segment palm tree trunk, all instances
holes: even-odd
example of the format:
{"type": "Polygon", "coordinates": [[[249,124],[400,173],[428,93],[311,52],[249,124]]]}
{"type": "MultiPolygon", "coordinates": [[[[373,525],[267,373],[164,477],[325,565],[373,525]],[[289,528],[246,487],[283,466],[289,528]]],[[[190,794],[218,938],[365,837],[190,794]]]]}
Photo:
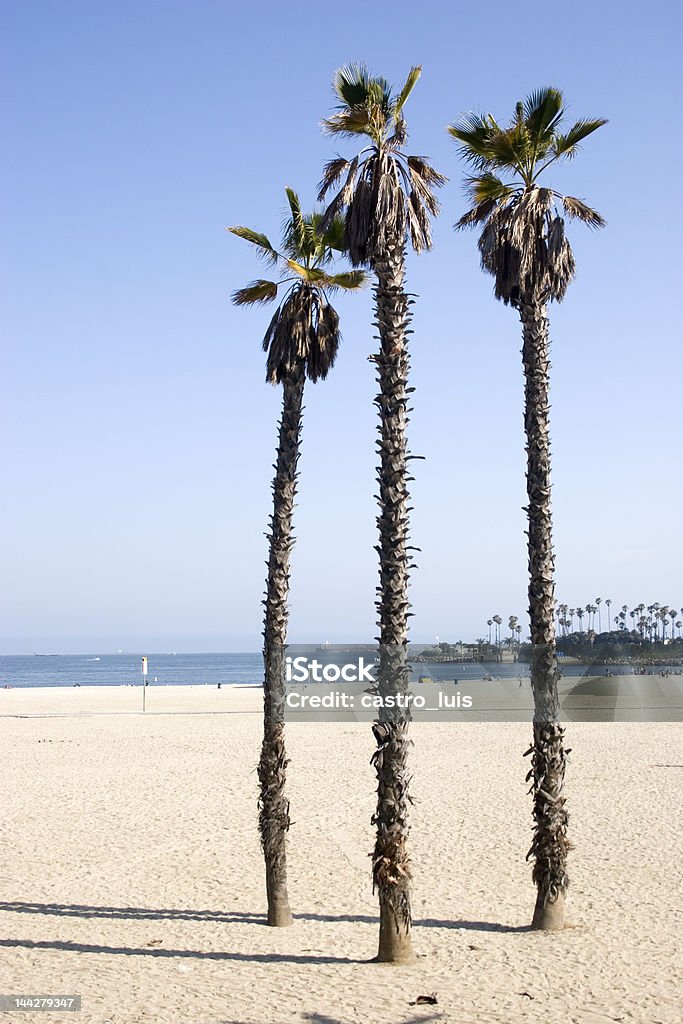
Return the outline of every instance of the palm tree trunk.
{"type": "Polygon", "coordinates": [[[283,406],[280,424],[275,477],[273,483],[273,512],[270,523],[270,542],[264,624],[264,734],[258,772],[260,786],[259,809],[259,825],[265,865],[269,925],[279,927],[290,925],[292,921],[287,888],[286,835],[290,825],[289,804],[285,791],[287,761],[284,734],[285,684],[285,647],[287,635],[290,556],[293,545],[292,520],[297,481],[305,374],[303,365],[297,365],[283,382],[283,406]]]}
{"type": "Polygon", "coordinates": [[[533,744],[527,754],[531,754],[531,769],[527,778],[532,780],[534,835],[528,857],[534,857],[533,879],[537,886],[537,898],[532,925],[539,929],[558,929],[564,927],[564,899],[568,884],[566,865],[569,846],[566,834],[568,821],[564,793],[566,754],[563,741],[564,731],[559,722],[558,669],[555,641],[554,610],[554,559],[552,539],[549,416],[549,335],[545,303],[521,301],[519,309],[523,330],[523,362],[525,378],[525,427],[527,443],[527,460],[529,595],[530,632],[532,645],[531,680],[534,697],[533,744]]]}
{"type": "MultiPolygon", "coordinates": [[[[380,577],[377,602],[380,649],[378,689],[383,696],[407,693],[410,673],[407,663],[408,588],[410,564],[408,552],[407,427],[409,390],[407,384],[409,362],[405,343],[410,316],[408,300],[403,287],[405,257],[403,245],[397,244],[373,262],[377,280],[375,288],[376,326],[379,330],[380,350],[374,358],[380,391],[375,401],[379,411],[379,514],[378,518],[380,577]]],[[[382,709],[373,728],[377,748],[372,759],[377,775],[377,809],[372,821],[377,830],[373,859],[373,888],[378,892],[380,911],[379,961],[396,963],[412,960],[410,889],[410,864],[406,848],[409,805],[407,764],[409,711],[404,708],[382,709]]]]}

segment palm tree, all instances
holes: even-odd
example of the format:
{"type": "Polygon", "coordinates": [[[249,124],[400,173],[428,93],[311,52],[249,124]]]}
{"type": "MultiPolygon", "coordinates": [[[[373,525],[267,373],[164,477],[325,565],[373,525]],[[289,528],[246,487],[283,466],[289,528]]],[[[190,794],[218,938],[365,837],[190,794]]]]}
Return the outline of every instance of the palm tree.
{"type": "MultiPolygon", "coordinates": [[[[337,70],[332,84],[339,102],[336,112],[322,123],[326,133],[365,142],[359,153],[350,160],[339,156],[325,166],[318,199],[339,185],[325,217],[345,214],[345,238],[353,265],[366,265],[375,273],[375,321],[379,334],[379,351],[373,358],[377,368],[379,425],[379,583],[377,600],[380,652],[378,687],[383,696],[406,692],[410,674],[407,662],[410,557],[406,426],[409,409],[407,334],[410,320],[409,299],[404,286],[406,245],[408,238],[416,252],[431,248],[430,217],[439,211],[434,189],[446,180],[421,157],[407,155],[403,148],[408,136],[403,108],[422,71],[420,67],[412,68],[402,89],[395,95],[386,79],[371,75],[364,65],[348,64],[337,70]]],[[[406,845],[408,830],[408,715],[401,708],[398,713],[383,710],[373,728],[377,747],[372,759],[378,778],[375,846],[373,856],[373,883],[379,897],[380,912],[379,961],[396,962],[412,959],[409,860],[406,845]]]]}
{"type": "Polygon", "coordinates": [[[568,846],[564,783],[566,756],[563,740],[564,730],[559,721],[558,676],[554,615],[554,559],[552,539],[549,421],[549,363],[548,302],[563,299],[576,267],[560,211],[593,227],[603,226],[603,218],[582,201],[538,184],[539,177],[552,163],[574,156],[581,141],[606,122],[602,119],[577,121],[564,135],[560,132],[565,116],[562,93],[552,88],[543,88],[517,104],[511,126],[503,129],[492,116],[469,113],[448,129],[474,172],[466,184],[473,206],[458,222],[457,227],[484,225],[478,244],[483,268],[494,276],[496,297],[517,309],[522,324],[527,454],[529,605],[532,646],[531,676],[535,702],[531,769],[535,830],[530,854],[535,859],[533,874],[538,896],[532,924],[538,928],[561,928],[564,923],[564,898],[568,884],[566,866],[568,846]]]}
{"type": "Polygon", "coordinates": [[[605,603],[607,608],[608,616],[608,632],[611,632],[611,619],[610,610],[612,602],[611,598],[606,598],[605,603]]]}
{"type": "Polygon", "coordinates": [[[488,634],[488,639],[489,647],[491,644],[491,628],[493,621],[490,617],[488,620],[487,618],[488,634]]]}
{"type": "Polygon", "coordinates": [[[330,221],[324,234],[319,233],[321,214],[303,215],[296,192],[286,189],[290,215],[285,225],[281,252],[275,249],[266,235],[238,225],[228,230],[254,245],[266,262],[280,269],[279,281],[259,279],[232,293],[235,305],[267,304],[282,296],[265,334],[262,347],[267,354],[267,381],[283,387],[283,402],[273,489],[273,511],[270,523],[268,569],[264,607],[264,733],[258,772],[260,785],[259,826],[265,862],[269,926],[284,926],[292,923],[287,889],[286,836],[290,823],[289,804],[285,791],[287,761],[284,734],[284,712],[285,692],[284,655],[287,633],[290,553],[293,546],[292,519],[297,482],[305,380],[324,380],[334,363],[340,341],[339,318],[328,298],[336,290],[355,290],[363,286],[365,274],[361,271],[329,272],[334,251],[343,251],[343,224],[339,218],[330,221]]]}
{"type": "Polygon", "coordinates": [[[669,621],[668,617],[670,610],[668,606],[662,605],[659,611],[659,617],[662,623],[662,641],[666,640],[666,627],[669,621]]]}
{"type": "Polygon", "coordinates": [[[596,597],[595,604],[597,609],[598,617],[598,632],[600,633],[602,632],[601,627],[601,613],[600,606],[603,600],[599,597],[596,597]]]}
{"type": "Polygon", "coordinates": [[[503,621],[501,615],[493,615],[493,621],[496,626],[496,645],[500,648],[500,627],[503,621]]]}

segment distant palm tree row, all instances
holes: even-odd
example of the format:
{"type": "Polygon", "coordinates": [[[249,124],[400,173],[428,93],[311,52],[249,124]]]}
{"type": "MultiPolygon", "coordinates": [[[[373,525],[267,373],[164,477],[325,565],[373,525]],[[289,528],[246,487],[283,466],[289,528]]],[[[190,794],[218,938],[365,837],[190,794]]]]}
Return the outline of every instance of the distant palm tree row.
{"type": "MultiPolygon", "coordinates": [[[[331,136],[359,141],[354,156],[337,156],[326,164],[317,195],[327,209],[304,217],[295,193],[287,189],[289,212],[282,248],[276,249],[265,234],[243,227],[230,228],[282,273],[277,281],[258,279],[232,296],[238,305],[271,303],[284,293],[264,336],[268,381],[284,388],[274,481],[264,622],[264,733],[259,770],[259,821],[266,868],[269,925],[287,925],[292,919],[287,891],[285,838],[290,822],[285,787],[286,758],[283,716],[285,700],[284,653],[287,637],[289,576],[304,383],[324,378],[333,364],[339,342],[339,319],[328,298],[336,289],[355,290],[372,274],[378,347],[372,358],[377,372],[379,583],[376,602],[380,650],[378,689],[383,696],[404,693],[410,680],[407,659],[410,569],[407,423],[410,402],[408,340],[411,302],[405,287],[407,245],[419,252],[432,247],[430,220],[440,210],[434,191],[447,180],[422,157],[407,154],[404,107],[422,72],[415,66],[398,92],[364,66],[349,64],[336,71],[333,84],[338,106],[322,127],[331,136]],[[344,252],[355,269],[331,272],[332,255],[344,252]]],[[[563,927],[568,843],[564,791],[565,753],[559,715],[550,480],[548,303],[563,300],[575,268],[563,218],[577,218],[592,227],[603,226],[602,217],[582,201],[539,184],[539,176],[555,162],[573,157],[582,141],[606,122],[602,119],[581,120],[563,131],[565,114],[562,93],[544,87],[517,104],[511,124],[502,127],[490,114],[466,114],[448,129],[469,169],[464,183],[472,204],[455,228],[480,226],[478,246],[483,269],[493,276],[495,296],[517,311],[522,324],[526,450],[531,678],[534,697],[533,741],[530,748],[534,830],[531,852],[537,896],[532,925],[538,928],[563,927]]],[[[407,850],[409,797],[408,714],[381,711],[373,727],[376,748],[372,760],[378,778],[372,877],[380,907],[379,961],[400,962],[412,959],[410,886],[411,866],[407,850]]],[[[521,630],[516,616],[507,623],[513,636],[521,630]]],[[[499,639],[502,617],[493,616],[499,639]]]]}
{"type": "MultiPolygon", "coordinates": [[[[671,606],[657,602],[647,605],[640,603],[629,610],[628,605],[623,605],[611,616],[612,599],[605,599],[607,633],[612,632],[612,622],[615,630],[638,633],[642,639],[654,642],[674,639],[677,631],[680,638],[683,627],[683,607],[671,606]]],[[[603,622],[601,612],[602,599],[598,598],[584,606],[571,607],[567,604],[558,604],[556,612],[560,635],[566,636],[576,632],[594,633],[598,636],[603,633],[603,622]],[[586,619],[584,630],[584,615],[586,619]]]]}
{"type": "MultiPolygon", "coordinates": [[[[598,597],[584,606],[571,607],[567,604],[557,604],[556,615],[560,637],[583,633],[596,638],[613,632],[622,633],[638,634],[643,641],[662,642],[683,637],[683,607],[671,606],[657,602],[647,605],[640,603],[629,610],[628,605],[623,605],[612,616],[611,611],[612,600],[598,597]],[[602,606],[604,602],[606,631],[603,632],[602,606]]],[[[521,627],[518,616],[508,616],[508,636],[501,637],[503,618],[499,615],[494,615],[486,620],[489,646],[499,646],[521,642],[521,627]]],[[[479,638],[478,643],[485,644],[486,638],[479,638]]]]}
{"type": "Polygon", "coordinates": [[[499,615],[495,615],[487,620],[488,632],[488,642],[489,646],[501,646],[502,642],[520,642],[522,628],[516,615],[510,615],[508,618],[508,623],[507,627],[509,631],[506,641],[501,641],[501,632],[500,628],[503,623],[503,618],[499,615]],[[495,633],[492,634],[492,627],[495,627],[495,633]]]}

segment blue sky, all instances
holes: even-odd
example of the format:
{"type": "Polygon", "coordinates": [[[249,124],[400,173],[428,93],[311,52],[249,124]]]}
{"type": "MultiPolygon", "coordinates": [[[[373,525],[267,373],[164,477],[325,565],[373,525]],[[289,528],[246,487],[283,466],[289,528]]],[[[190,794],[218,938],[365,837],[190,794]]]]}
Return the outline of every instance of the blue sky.
{"type": "MultiPolygon", "coordinates": [[[[475,638],[491,614],[526,616],[521,335],[516,314],[498,303],[478,265],[475,235],[451,230],[463,208],[462,171],[445,126],[470,108],[508,119],[517,98],[546,83],[563,89],[571,117],[604,116],[611,120],[551,182],[597,207],[609,221],[605,232],[570,229],[579,272],[564,304],[551,310],[555,541],[559,600],[584,605],[596,597],[683,605],[681,446],[680,211],[670,184],[682,157],[678,128],[680,11],[672,4],[575,3],[563,14],[542,13],[538,5],[372,4],[358,17],[315,3],[241,5],[214,0],[2,2],[3,192],[1,200],[3,369],[0,378],[3,451],[1,650],[256,649],[259,645],[271,476],[280,394],[265,384],[260,344],[268,311],[234,309],[229,293],[261,272],[247,245],[224,231],[228,224],[244,223],[278,237],[286,184],[310,207],[324,161],[352,148],[322,135],[318,124],[335,103],[329,82],[338,64],[359,59],[398,84],[415,62],[425,68],[407,108],[411,152],[424,153],[449,177],[430,255],[409,258],[407,286],[416,295],[412,357],[415,397],[409,444],[426,461],[415,463],[413,542],[422,548],[412,588],[414,640],[475,638]]],[[[332,376],[307,391],[292,587],[291,639],[300,643],[374,636],[375,534],[371,292],[339,301],[345,343],[332,376]]]]}

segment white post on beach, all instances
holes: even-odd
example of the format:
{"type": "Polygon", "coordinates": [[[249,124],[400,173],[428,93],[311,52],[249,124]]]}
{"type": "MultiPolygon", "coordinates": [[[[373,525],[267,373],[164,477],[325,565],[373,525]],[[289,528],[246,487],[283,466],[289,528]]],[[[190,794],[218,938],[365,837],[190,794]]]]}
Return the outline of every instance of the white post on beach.
{"type": "Polygon", "coordinates": [[[143,713],[145,712],[146,698],[146,689],[148,670],[148,660],[147,656],[142,656],[142,675],[143,697],[143,713]]]}

